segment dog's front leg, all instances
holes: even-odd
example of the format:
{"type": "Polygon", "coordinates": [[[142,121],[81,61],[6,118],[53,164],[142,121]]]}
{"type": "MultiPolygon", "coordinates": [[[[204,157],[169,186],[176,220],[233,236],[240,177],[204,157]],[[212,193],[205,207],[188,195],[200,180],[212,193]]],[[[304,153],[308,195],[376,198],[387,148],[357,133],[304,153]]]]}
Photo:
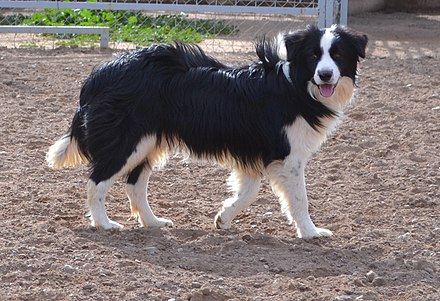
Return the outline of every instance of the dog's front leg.
{"type": "Polygon", "coordinates": [[[308,201],[306,189],[304,171],[307,160],[299,157],[290,157],[282,162],[274,162],[267,167],[268,176],[273,190],[279,198],[282,210],[287,217],[290,223],[295,222],[298,237],[306,239],[315,237],[326,236],[332,236],[332,231],[325,229],[316,227],[310,217],[308,206],[308,201]]]}

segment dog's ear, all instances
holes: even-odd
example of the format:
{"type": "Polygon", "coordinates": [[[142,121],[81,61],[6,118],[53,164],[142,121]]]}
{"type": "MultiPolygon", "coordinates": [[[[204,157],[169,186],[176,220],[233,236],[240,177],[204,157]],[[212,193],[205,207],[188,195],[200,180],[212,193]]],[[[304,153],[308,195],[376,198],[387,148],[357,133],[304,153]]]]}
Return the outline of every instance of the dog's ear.
{"type": "Polygon", "coordinates": [[[319,31],[319,29],[315,26],[308,25],[305,30],[299,30],[294,32],[288,33],[284,35],[284,41],[286,49],[286,55],[287,61],[294,61],[296,57],[297,59],[298,54],[302,51],[304,46],[304,42],[309,35],[313,32],[315,31],[319,31]]]}
{"type": "Polygon", "coordinates": [[[349,41],[355,48],[359,57],[364,58],[365,58],[366,53],[366,47],[368,42],[368,38],[367,35],[345,27],[339,27],[339,31],[338,34],[342,37],[349,41]]]}

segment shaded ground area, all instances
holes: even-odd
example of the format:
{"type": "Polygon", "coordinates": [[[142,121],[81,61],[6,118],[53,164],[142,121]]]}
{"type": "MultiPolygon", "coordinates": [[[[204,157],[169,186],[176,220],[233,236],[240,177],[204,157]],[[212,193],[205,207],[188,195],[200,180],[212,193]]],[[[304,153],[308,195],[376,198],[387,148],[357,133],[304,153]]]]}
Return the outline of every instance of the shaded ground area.
{"type": "MultiPolygon", "coordinates": [[[[150,190],[151,205],[158,216],[170,218],[176,223],[173,228],[158,230],[140,229],[134,221],[127,221],[129,210],[123,183],[119,183],[112,188],[107,203],[110,217],[126,226],[122,232],[104,232],[91,229],[85,216],[86,167],[73,170],[52,171],[45,166],[44,157],[49,145],[66,130],[76,106],[81,83],[96,63],[111,57],[111,51],[61,49],[52,51],[0,49],[0,203],[0,300],[337,300],[440,300],[440,226],[440,94],[439,81],[440,15],[395,13],[391,14],[369,14],[351,19],[351,26],[369,34],[371,41],[367,59],[362,62],[358,96],[344,123],[311,162],[307,169],[307,184],[313,217],[316,223],[334,231],[334,237],[305,241],[295,238],[294,232],[280,212],[278,202],[265,181],[256,203],[239,217],[232,231],[213,230],[213,219],[224,198],[228,197],[226,182],[228,171],[212,165],[172,159],[166,167],[153,175],[150,190]]],[[[215,53],[222,59],[233,64],[254,59],[246,50],[241,53],[215,53]]]]}

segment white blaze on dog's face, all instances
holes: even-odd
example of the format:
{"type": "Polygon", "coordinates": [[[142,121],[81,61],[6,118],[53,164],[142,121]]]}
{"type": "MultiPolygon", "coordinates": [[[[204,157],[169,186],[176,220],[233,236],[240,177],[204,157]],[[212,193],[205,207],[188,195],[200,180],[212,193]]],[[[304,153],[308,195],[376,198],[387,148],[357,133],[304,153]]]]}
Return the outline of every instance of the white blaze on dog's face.
{"type": "Polygon", "coordinates": [[[277,38],[278,46],[278,54],[281,59],[286,60],[286,64],[284,64],[282,70],[284,74],[289,81],[298,85],[305,85],[309,94],[312,98],[321,102],[333,110],[339,111],[351,100],[354,89],[359,58],[365,58],[365,50],[368,39],[366,35],[361,34],[342,26],[335,25],[329,28],[322,29],[312,26],[304,30],[288,33],[277,38]]]}
{"type": "Polygon", "coordinates": [[[323,97],[330,97],[333,95],[336,85],[337,85],[341,75],[339,69],[330,52],[333,42],[336,38],[334,31],[335,27],[331,27],[326,29],[320,41],[321,56],[316,67],[315,72],[313,79],[316,85],[318,86],[320,95],[323,97]]]}

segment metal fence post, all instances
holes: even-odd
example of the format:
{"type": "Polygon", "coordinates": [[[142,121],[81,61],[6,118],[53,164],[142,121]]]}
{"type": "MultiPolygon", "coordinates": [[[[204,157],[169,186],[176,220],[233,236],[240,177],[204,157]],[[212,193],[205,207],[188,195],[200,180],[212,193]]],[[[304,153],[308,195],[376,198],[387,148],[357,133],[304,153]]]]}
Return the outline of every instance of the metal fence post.
{"type": "Polygon", "coordinates": [[[333,17],[332,24],[334,24],[347,25],[348,9],[348,0],[332,0],[333,4],[332,3],[333,11],[333,17]]]}
{"type": "Polygon", "coordinates": [[[334,10],[335,6],[334,5],[336,0],[326,0],[325,13],[325,27],[327,28],[334,24],[334,10]]]}
{"type": "Polygon", "coordinates": [[[348,23],[348,0],[339,0],[341,1],[340,12],[340,17],[339,24],[343,25],[347,25],[348,23]]]}
{"type": "Polygon", "coordinates": [[[318,26],[322,28],[330,27],[331,25],[336,24],[347,25],[348,5],[348,0],[318,0],[319,15],[318,26]]]}
{"type": "Polygon", "coordinates": [[[319,9],[318,16],[318,27],[321,28],[325,28],[326,26],[326,4],[327,0],[319,0],[318,3],[318,11],[319,9]]]}
{"type": "Polygon", "coordinates": [[[103,48],[108,48],[109,46],[109,38],[110,40],[109,33],[109,28],[107,27],[103,28],[102,29],[100,40],[100,47],[103,48]]]}

